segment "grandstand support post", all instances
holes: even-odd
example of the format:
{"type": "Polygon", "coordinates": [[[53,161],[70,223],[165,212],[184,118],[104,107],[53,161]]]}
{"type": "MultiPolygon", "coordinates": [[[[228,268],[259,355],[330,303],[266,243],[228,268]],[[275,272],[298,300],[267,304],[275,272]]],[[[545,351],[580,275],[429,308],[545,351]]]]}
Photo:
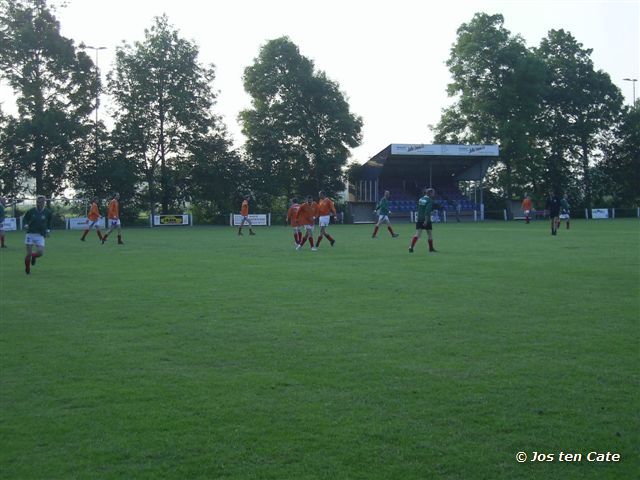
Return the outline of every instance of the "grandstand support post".
{"type": "Polygon", "coordinates": [[[615,208],[612,208],[612,219],[615,219],[615,208]]]}
{"type": "Polygon", "coordinates": [[[585,219],[589,220],[587,219],[589,219],[588,213],[588,209],[586,208],[585,208],[585,219]]]}
{"type": "Polygon", "coordinates": [[[271,226],[271,212],[269,212],[267,218],[267,225],[270,226],[271,226]]]}
{"type": "Polygon", "coordinates": [[[504,219],[504,221],[507,221],[508,220],[507,211],[505,208],[503,211],[504,219]]]}
{"type": "MultiPolygon", "coordinates": [[[[485,220],[485,216],[484,203],[483,205],[482,200],[481,198],[480,209],[480,220],[483,221],[485,220]]],[[[482,195],[481,196],[482,198],[482,195]]]]}
{"type": "Polygon", "coordinates": [[[150,228],[153,228],[154,224],[153,226],[153,213],[151,213],[149,217],[150,228]]]}
{"type": "Polygon", "coordinates": [[[443,223],[447,223],[447,213],[445,208],[443,211],[443,223]]]}
{"type": "Polygon", "coordinates": [[[474,210],[474,222],[475,222],[479,221],[477,219],[477,210],[474,210]]]}
{"type": "Polygon", "coordinates": [[[637,207],[637,218],[640,218],[640,207],[637,207]]]}
{"type": "Polygon", "coordinates": [[[233,226],[233,214],[231,213],[229,217],[229,225],[232,226],[233,226]]]}

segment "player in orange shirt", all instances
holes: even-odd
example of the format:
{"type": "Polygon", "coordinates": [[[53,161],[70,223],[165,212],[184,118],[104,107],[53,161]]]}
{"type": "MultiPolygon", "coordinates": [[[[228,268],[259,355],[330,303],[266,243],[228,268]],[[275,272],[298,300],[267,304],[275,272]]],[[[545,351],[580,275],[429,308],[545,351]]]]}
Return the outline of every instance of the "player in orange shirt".
{"type": "Polygon", "coordinates": [[[290,206],[288,210],[286,219],[288,224],[293,228],[294,234],[294,239],[296,246],[300,244],[302,239],[302,234],[300,230],[300,226],[297,219],[297,214],[300,206],[298,203],[296,198],[292,198],[290,206]]]}
{"type": "Polygon", "coordinates": [[[320,191],[319,194],[318,211],[319,223],[321,231],[316,243],[316,247],[319,247],[321,241],[323,236],[327,238],[332,246],[334,245],[335,241],[326,231],[332,216],[337,220],[337,213],[333,201],[327,197],[325,191],[320,191]]]}
{"type": "Polygon", "coordinates": [[[296,217],[298,224],[305,227],[305,235],[297,246],[296,250],[300,249],[308,239],[311,247],[312,252],[318,249],[314,246],[313,235],[313,231],[315,218],[317,215],[317,205],[313,200],[312,196],[306,196],[306,202],[300,205],[296,217]]]}
{"type": "Polygon", "coordinates": [[[532,202],[530,196],[525,194],[525,197],[522,202],[522,209],[525,215],[525,219],[527,224],[531,223],[530,222],[530,213],[532,210],[532,202]]]}
{"type": "Polygon", "coordinates": [[[108,209],[108,213],[107,215],[109,228],[106,234],[102,238],[102,244],[104,244],[112,231],[117,229],[118,244],[125,244],[122,240],[121,233],[121,224],[119,216],[119,193],[116,192],[113,197],[109,204],[108,209]]]}
{"type": "Polygon", "coordinates": [[[100,240],[102,240],[102,236],[98,222],[100,218],[99,210],[98,205],[98,198],[94,197],[91,202],[90,209],[88,215],[88,225],[86,229],[85,229],[81,238],[81,241],[85,241],[85,239],[88,233],[92,228],[96,228],[97,234],[100,240]]]}
{"type": "Polygon", "coordinates": [[[252,224],[249,218],[249,201],[250,195],[245,195],[241,207],[241,214],[242,218],[241,223],[239,227],[238,235],[242,235],[242,229],[245,223],[248,223],[249,227],[249,235],[255,235],[252,229],[252,224]]]}

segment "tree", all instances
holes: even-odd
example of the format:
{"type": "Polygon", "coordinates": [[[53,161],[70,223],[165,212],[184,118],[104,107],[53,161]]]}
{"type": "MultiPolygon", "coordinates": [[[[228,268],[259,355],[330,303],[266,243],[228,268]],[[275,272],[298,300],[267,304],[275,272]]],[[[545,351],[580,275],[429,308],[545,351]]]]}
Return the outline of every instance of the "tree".
{"type": "Polygon", "coordinates": [[[270,205],[276,196],[316,192],[322,188],[331,194],[342,188],[342,168],[349,158],[349,148],[357,147],[361,141],[362,119],[349,112],[349,106],[337,83],[329,79],[324,72],[316,72],[312,61],[301,55],[297,46],[285,36],[265,43],[254,64],[244,70],[244,88],[252,96],[252,108],[241,112],[240,117],[247,140],[245,147],[252,176],[251,181],[265,203],[270,205]]]}
{"type": "Polygon", "coordinates": [[[592,152],[598,149],[602,134],[614,126],[621,112],[622,96],[619,90],[611,81],[608,75],[602,71],[595,71],[591,57],[592,49],[586,49],[569,33],[562,30],[551,30],[535,51],[536,56],[545,64],[548,75],[540,122],[545,127],[542,136],[546,151],[548,179],[549,186],[559,191],[571,182],[566,178],[571,172],[572,165],[577,165],[586,206],[590,209],[592,202],[590,167],[592,152]]]}
{"type": "Polygon", "coordinates": [[[115,70],[109,75],[109,90],[117,106],[113,139],[116,148],[128,159],[136,164],[145,177],[150,211],[154,214],[156,202],[160,202],[163,213],[168,213],[169,209],[178,199],[177,176],[181,165],[193,155],[193,146],[211,140],[210,144],[226,150],[228,143],[215,141],[227,135],[219,119],[211,110],[216,98],[211,86],[215,76],[214,66],[201,65],[198,61],[198,49],[196,45],[179,37],[178,32],[171,27],[166,16],[155,18],[153,26],[145,31],[145,39],[132,45],[127,44],[117,49],[115,70]]]}
{"type": "Polygon", "coordinates": [[[503,16],[477,13],[470,22],[462,25],[457,31],[458,37],[447,62],[454,81],[448,86],[449,96],[457,96],[457,102],[443,112],[442,119],[435,129],[436,139],[443,141],[478,143],[499,143],[501,151],[498,165],[494,168],[497,184],[506,198],[511,198],[515,186],[531,182],[532,170],[529,165],[537,159],[535,139],[535,124],[530,120],[536,116],[544,86],[544,67],[526,47],[521,37],[512,35],[503,25],[503,16]]]}
{"type": "MultiPolygon", "coordinates": [[[[81,145],[86,141],[91,132],[89,116],[94,107],[94,101],[98,87],[98,80],[93,70],[94,64],[85,52],[75,47],[73,41],[60,35],[60,25],[44,0],[0,0],[0,78],[5,79],[16,94],[18,117],[9,119],[3,146],[12,154],[6,158],[15,177],[25,175],[35,179],[35,193],[53,195],[64,189],[68,165],[77,160],[81,145]]],[[[14,194],[26,189],[25,184],[13,184],[14,194]]]]}
{"type": "Polygon", "coordinates": [[[604,150],[605,154],[603,162],[596,167],[596,172],[601,174],[601,193],[612,195],[614,202],[614,206],[627,207],[640,205],[640,105],[625,111],[621,121],[616,127],[611,141],[604,150]]]}

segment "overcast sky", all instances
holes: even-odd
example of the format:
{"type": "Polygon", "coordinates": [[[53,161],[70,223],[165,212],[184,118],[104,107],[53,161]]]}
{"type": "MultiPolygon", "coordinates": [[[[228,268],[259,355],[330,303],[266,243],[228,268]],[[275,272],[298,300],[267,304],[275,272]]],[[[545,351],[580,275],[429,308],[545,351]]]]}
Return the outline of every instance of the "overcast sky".
{"type": "MultiPolygon", "coordinates": [[[[237,146],[244,142],[237,120],[237,113],[251,104],[242,86],[243,70],[252,64],[265,41],[286,35],[299,47],[301,54],[313,60],[317,69],[325,71],[329,78],[337,82],[348,99],[352,112],[363,117],[363,146],[353,150],[352,159],[362,163],[391,143],[432,143],[433,137],[428,125],[437,123],[442,109],[451,103],[445,89],[451,78],[445,64],[460,25],[471,20],[475,12],[502,13],[507,30],[522,36],[529,47],[537,46],[550,29],[566,29],[586,48],[593,49],[592,57],[596,68],[606,71],[630,104],[632,100],[632,84],[622,78],[640,78],[640,0],[539,0],[535,1],[455,0],[430,2],[426,0],[325,0],[312,2],[303,0],[68,0],[68,6],[57,12],[63,35],[88,45],[108,47],[100,52],[99,65],[104,75],[111,68],[116,47],[124,41],[130,43],[143,38],[144,30],[152,25],[153,17],[165,13],[182,37],[194,41],[200,48],[200,62],[215,64],[217,73],[213,89],[219,91],[216,113],[221,114],[237,146]]],[[[640,96],[640,87],[636,82],[636,97],[640,96]]]]}

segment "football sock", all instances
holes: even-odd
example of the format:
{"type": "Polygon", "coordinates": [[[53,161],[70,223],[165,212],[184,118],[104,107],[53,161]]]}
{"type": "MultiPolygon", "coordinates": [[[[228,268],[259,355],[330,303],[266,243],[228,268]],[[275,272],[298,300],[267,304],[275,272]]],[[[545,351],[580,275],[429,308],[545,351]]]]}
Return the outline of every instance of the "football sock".
{"type": "Polygon", "coordinates": [[[89,231],[88,229],[83,231],[83,236],[82,234],[81,240],[84,240],[86,237],[89,231]]]}
{"type": "Polygon", "coordinates": [[[377,226],[375,226],[373,233],[372,237],[373,236],[374,238],[377,234],[379,227],[377,226]]]}
{"type": "Polygon", "coordinates": [[[41,255],[37,253],[32,253],[31,256],[31,261],[30,259],[31,265],[35,265],[36,263],[36,259],[41,255]]]}
{"type": "Polygon", "coordinates": [[[6,236],[2,235],[0,237],[0,246],[3,247],[5,246],[5,237],[6,236]]]}
{"type": "Polygon", "coordinates": [[[27,274],[30,273],[31,261],[31,255],[27,255],[24,260],[25,266],[25,271],[27,274]]]}
{"type": "MultiPolygon", "coordinates": [[[[326,233],[324,235],[329,241],[333,243],[334,241],[334,240],[331,235],[330,235],[326,233]]],[[[318,242],[319,244],[319,241],[318,242]]]]}
{"type": "Polygon", "coordinates": [[[309,241],[311,248],[314,248],[314,243],[313,238],[311,235],[309,238],[309,241]]]}
{"type": "MultiPolygon", "coordinates": [[[[320,246],[319,245],[323,237],[321,236],[323,235],[320,235],[317,240],[316,242],[316,246],[320,246]]],[[[312,245],[313,247],[313,244],[312,245]]]]}
{"type": "Polygon", "coordinates": [[[569,229],[570,227],[570,222],[567,221],[566,224],[566,228],[569,229]]]}
{"type": "Polygon", "coordinates": [[[296,232],[295,231],[293,235],[294,239],[294,242],[297,244],[299,244],[298,233],[296,232]]]}
{"type": "Polygon", "coordinates": [[[306,242],[309,237],[306,234],[302,239],[300,243],[300,246],[303,246],[306,242]]]}
{"type": "Polygon", "coordinates": [[[102,235],[100,231],[101,230],[97,230],[97,234],[100,239],[101,241],[102,239],[102,235]]]}
{"type": "Polygon", "coordinates": [[[412,249],[415,245],[418,239],[417,235],[416,237],[415,235],[412,239],[411,243],[411,247],[412,249]]]}
{"type": "Polygon", "coordinates": [[[393,229],[389,226],[387,228],[391,235],[394,235],[393,229]]]}
{"type": "Polygon", "coordinates": [[[433,242],[433,240],[431,239],[428,240],[429,247],[429,251],[434,251],[433,242]]]}
{"type": "Polygon", "coordinates": [[[120,234],[118,234],[118,244],[123,244],[124,242],[123,243],[122,238],[120,234]]]}

